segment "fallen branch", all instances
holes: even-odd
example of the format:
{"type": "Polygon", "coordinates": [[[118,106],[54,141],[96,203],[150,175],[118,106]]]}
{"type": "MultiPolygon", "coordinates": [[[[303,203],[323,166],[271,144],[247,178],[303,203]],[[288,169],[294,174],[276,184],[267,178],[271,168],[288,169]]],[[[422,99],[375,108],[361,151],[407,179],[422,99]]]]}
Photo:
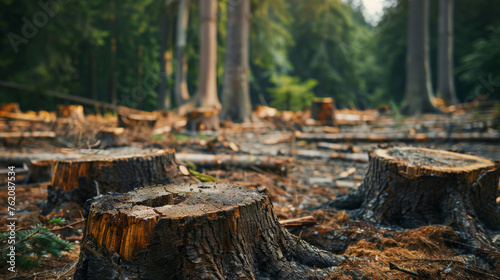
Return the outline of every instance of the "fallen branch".
{"type": "Polygon", "coordinates": [[[403,272],[413,276],[420,277],[420,275],[416,272],[402,268],[390,262],[389,261],[389,266],[391,270],[395,270],[403,272]]]}
{"type": "Polygon", "coordinates": [[[221,155],[199,154],[193,154],[179,153],[175,155],[177,160],[184,162],[191,162],[197,166],[210,167],[233,167],[248,168],[254,166],[264,169],[286,171],[286,164],[291,162],[293,159],[286,159],[276,158],[269,156],[238,155],[221,155]]]}
{"type": "Polygon", "coordinates": [[[307,216],[303,217],[284,220],[279,220],[280,224],[286,228],[292,227],[311,226],[316,225],[317,223],[316,219],[312,216],[307,216]]]}

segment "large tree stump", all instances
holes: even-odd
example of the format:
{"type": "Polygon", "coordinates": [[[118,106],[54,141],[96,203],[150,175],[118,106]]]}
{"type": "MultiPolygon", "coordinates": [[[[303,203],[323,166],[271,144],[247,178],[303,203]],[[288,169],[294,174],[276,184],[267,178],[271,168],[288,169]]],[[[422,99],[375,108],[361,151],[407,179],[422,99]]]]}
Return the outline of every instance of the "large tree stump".
{"type": "Polygon", "coordinates": [[[335,206],[342,208],[361,208],[359,217],[376,224],[401,226],[407,228],[412,228],[432,224],[447,224],[460,233],[463,239],[476,245],[489,243],[485,229],[498,230],[500,223],[500,210],[495,202],[498,192],[499,171],[491,161],[480,157],[432,149],[409,147],[397,147],[393,148],[376,150],[371,156],[368,172],[362,185],[357,192],[331,203],[335,206]]]}
{"type": "Polygon", "coordinates": [[[58,204],[65,201],[71,201],[76,202],[82,205],[88,199],[100,194],[105,194],[109,192],[114,192],[123,193],[128,191],[157,183],[168,183],[170,179],[177,173],[177,168],[175,163],[174,150],[157,150],[155,151],[145,151],[131,155],[122,156],[104,155],[97,155],[74,160],[63,160],[56,162],[51,184],[48,188],[48,204],[44,212],[50,211],[58,204]]]}
{"type": "Polygon", "coordinates": [[[347,258],[315,248],[286,231],[280,224],[273,210],[272,203],[264,190],[254,191],[236,185],[221,183],[202,183],[198,184],[169,185],[146,188],[120,195],[105,196],[89,200],[85,206],[86,223],[80,256],[74,279],[318,279],[314,276],[324,277],[334,269],[337,264],[347,258]]]}

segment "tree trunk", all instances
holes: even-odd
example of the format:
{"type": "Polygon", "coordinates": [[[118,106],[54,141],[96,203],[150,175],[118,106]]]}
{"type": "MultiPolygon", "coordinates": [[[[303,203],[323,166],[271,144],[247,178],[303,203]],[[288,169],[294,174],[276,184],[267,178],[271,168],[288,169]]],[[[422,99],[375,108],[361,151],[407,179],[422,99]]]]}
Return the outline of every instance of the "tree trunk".
{"type": "Polygon", "coordinates": [[[216,67],[217,59],[217,28],[216,24],[217,18],[217,0],[200,0],[201,33],[200,48],[200,61],[198,87],[199,100],[197,105],[200,107],[212,107],[220,110],[221,106],[217,94],[216,82],[217,78],[217,71],[216,67]]]}
{"type": "Polygon", "coordinates": [[[167,39],[168,35],[168,20],[165,12],[161,12],[160,21],[160,33],[161,31],[160,37],[161,39],[159,63],[160,62],[159,86],[158,103],[158,108],[161,110],[165,110],[170,109],[170,95],[167,87],[168,81],[167,68],[166,63],[167,65],[166,57],[168,49],[167,39]]]}
{"type": "Polygon", "coordinates": [[[499,171],[491,161],[475,156],[422,148],[404,147],[376,150],[372,156],[367,174],[358,191],[348,196],[333,202],[333,206],[341,208],[361,208],[359,217],[376,224],[401,226],[407,228],[413,228],[431,224],[446,224],[459,232],[464,240],[477,246],[491,244],[485,229],[499,230],[500,221],[500,208],[496,206],[495,200],[498,194],[499,171]]]}
{"type": "Polygon", "coordinates": [[[179,6],[177,22],[176,47],[176,53],[177,59],[176,64],[175,89],[175,95],[177,106],[180,106],[187,102],[190,98],[187,86],[187,73],[188,65],[185,59],[184,54],[184,50],[186,43],[186,38],[189,19],[189,12],[190,0],[179,0],[179,6]]]}
{"type": "Polygon", "coordinates": [[[62,160],[57,162],[54,167],[52,182],[48,189],[48,202],[44,212],[48,213],[61,202],[68,201],[76,202],[82,204],[88,199],[100,194],[104,194],[110,192],[116,192],[121,193],[153,184],[167,182],[177,171],[174,154],[174,150],[156,150],[158,151],[144,152],[133,155],[129,155],[123,156],[119,155],[111,156],[107,155],[103,156],[97,155],[75,160],[62,160]]]}
{"type": "Polygon", "coordinates": [[[116,89],[116,70],[115,72],[116,64],[117,36],[116,31],[116,18],[115,3],[112,1],[110,4],[110,62],[110,74],[109,78],[110,94],[110,104],[116,104],[117,100],[116,89]]]}
{"type": "Polygon", "coordinates": [[[272,204],[264,190],[254,191],[236,185],[220,183],[204,183],[163,186],[142,189],[122,195],[115,195],[96,198],[90,208],[90,200],[85,207],[86,224],[80,257],[75,274],[75,279],[240,279],[316,279],[316,275],[323,278],[346,258],[315,248],[286,231],[280,224],[273,210],[272,204]]]}
{"type": "Polygon", "coordinates": [[[408,33],[407,68],[406,93],[405,98],[406,103],[402,111],[404,114],[413,115],[417,115],[428,112],[439,112],[439,110],[433,105],[431,101],[433,97],[432,87],[430,75],[428,23],[429,25],[429,0],[410,0],[410,8],[408,33]]]}
{"type": "Polygon", "coordinates": [[[438,51],[439,55],[438,60],[438,88],[437,97],[438,97],[444,100],[446,105],[456,105],[458,101],[455,90],[453,74],[453,8],[454,0],[440,0],[439,17],[439,38],[438,51]]]}
{"type": "Polygon", "coordinates": [[[250,0],[229,0],[228,5],[227,37],[226,42],[226,50],[224,70],[224,78],[222,98],[222,102],[223,108],[221,114],[222,119],[230,119],[235,122],[245,122],[250,120],[251,114],[251,103],[249,93],[248,75],[249,67],[248,65],[250,17],[250,0]]]}

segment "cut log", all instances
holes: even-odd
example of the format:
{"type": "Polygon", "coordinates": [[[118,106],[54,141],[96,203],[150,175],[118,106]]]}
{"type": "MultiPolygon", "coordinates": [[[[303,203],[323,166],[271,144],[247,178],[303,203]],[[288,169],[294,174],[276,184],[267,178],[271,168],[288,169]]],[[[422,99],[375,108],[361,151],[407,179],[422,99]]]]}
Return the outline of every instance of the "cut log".
{"type": "Polygon", "coordinates": [[[80,122],[84,122],[86,121],[84,113],[84,109],[83,106],[79,105],[58,105],[58,117],[67,118],[79,121],[80,122]]]}
{"type": "Polygon", "coordinates": [[[17,113],[21,113],[21,112],[20,108],[19,103],[7,103],[5,104],[1,104],[0,107],[0,111],[2,112],[17,113]]]}
{"type": "Polygon", "coordinates": [[[117,147],[126,146],[130,144],[130,143],[125,132],[125,129],[121,127],[117,128],[107,128],[100,131],[97,136],[99,143],[99,148],[117,147]]]}
{"type": "Polygon", "coordinates": [[[256,119],[253,121],[256,121],[258,119],[265,119],[269,120],[274,118],[278,116],[278,112],[276,108],[272,108],[267,106],[258,105],[260,106],[257,106],[252,115],[253,119],[256,119]]]}
{"type": "Polygon", "coordinates": [[[411,134],[408,132],[378,133],[345,133],[331,134],[303,133],[300,137],[296,137],[298,141],[323,141],[327,142],[350,141],[386,142],[394,141],[413,142],[438,141],[473,141],[496,142],[500,141],[500,133],[481,132],[465,133],[452,133],[440,132],[418,133],[411,134]]]}
{"type": "Polygon", "coordinates": [[[324,151],[312,150],[307,150],[301,149],[296,152],[296,155],[302,157],[313,158],[336,159],[340,159],[350,161],[364,162],[368,162],[370,156],[366,153],[325,153],[324,151]]]}
{"type": "Polygon", "coordinates": [[[281,220],[280,223],[283,227],[288,228],[295,228],[299,227],[312,226],[317,224],[317,223],[316,219],[312,216],[307,216],[303,217],[284,220],[281,220]]]}
{"type": "Polygon", "coordinates": [[[195,108],[186,114],[187,119],[187,123],[186,127],[192,131],[209,130],[218,130],[220,126],[219,121],[219,110],[214,108],[204,107],[202,108],[195,108]]]}
{"type": "Polygon", "coordinates": [[[180,153],[176,155],[176,159],[182,162],[193,162],[196,166],[216,168],[227,167],[231,167],[248,168],[254,166],[263,169],[278,171],[285,173],[286,171],[286,164],[290,163],[292,159],[287,159],[277,158],[270,156],[237,155],[231,155],[221,154],[217,155],[205,154],[192,154],[180,153]]]}
{"type": "Polygon", "coordinates": [[[72,201],[82,205],[88,199],[100,194],[105,194],[109,192],[114,192],[123,193],[134,189],[143,187],[158,183],[168,183],[172,176],[179,172],[175,163],[174,150],[158,150],[154,151],[144,151],[133,155],[119,156],[108,156],[96,155],[85,158],[74,160],[64,160],[56,162],[53,175],[52,182],[48,189],[48,203],[43,213],[49,212],[55,207],[62,202],[67,201],[72,201]]]}
{"type": "Polygon", "coordinates": [[[489,160],[475,156],[423,148],[405,147],[380,149],[372,154],[367,175],[357,192],[333,202],[333,206],[343,206],[340,208],[361,208],[359,217],[375,224],[394,225],[411,228],[432,224],[445,224],[450,226],[459,233],[466,242],[470,242],[476,246],[491,244],[485,229],[498,230],[500,223],[500,210],[496,205],[495,200],[498,195],[499,170],[495,168],[495,164],[489,160]]]}
{"type": "Polygon", "coordinates": [[[253,191],[237,185],[221,183],[201,183],[163,186],[141,189],[121,195],[103,196],[86,203],[84,214],[86,223],[79,261],[74,275],[76,280],[89,279],[261,279],[312,279],[323,278],[346,258],[316,248],[286,231],[280,224],[274,212],[272,204],[264,190],[253,191]]]}
{"type": "Polygon", "coordinates": [[[374,122],[378,119],[379,115],[379,110],[358,110],[342,109],[335,111],[335,120],[337,124],[349,124],[354,125],[359,124],[363,122],[374,122]]]}
{"type": "Polygon", "coordinates": [[[144,112],[146,113],[138,113],[134,111],[126,110],[120,110],[118,113],[118,126],[124,128],[138,129],[142,127],[153,128],[158,120],[158,115],[151,113],[144,112]]]}
{"type": "Polygon", "coordinates": [[[0,111],[0,118],[4,118],[12,122],[12,120],[16,120],[25,122],[30,124],[39,122],[40,123],[49,122],[51,119],[46,116],[42,115],[30,114],[18,113],[12,112],[0,111]]]}
{"type": "Polygon", "coordinates": [[[311,108],[311,117],[315,120],[320,121],[324,125],[335,125],[335,112],[334,114],[335,106],[333,98],[317,98],[313,100],[311,108]]]}

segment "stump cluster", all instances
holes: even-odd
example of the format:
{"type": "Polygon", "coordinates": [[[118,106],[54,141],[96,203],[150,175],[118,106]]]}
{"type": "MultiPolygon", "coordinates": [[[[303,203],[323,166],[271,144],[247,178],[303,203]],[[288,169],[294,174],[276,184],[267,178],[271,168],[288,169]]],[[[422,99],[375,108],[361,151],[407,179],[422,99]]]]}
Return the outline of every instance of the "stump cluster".
{"type": "Polygon", "coordinates": [[[253,191],[240,186],[222,183],[202,183],[196,184],[167,185],[141,189],[123,194],[118,194],[96,198],[87,202],[85,208],[86,223],[80,256],[74,279],[313,279],[317,276],[324,277],[346,258],[315,248],[286,231],[280,224],[273,210],[272,204],[264,189],[253,191]]]}

